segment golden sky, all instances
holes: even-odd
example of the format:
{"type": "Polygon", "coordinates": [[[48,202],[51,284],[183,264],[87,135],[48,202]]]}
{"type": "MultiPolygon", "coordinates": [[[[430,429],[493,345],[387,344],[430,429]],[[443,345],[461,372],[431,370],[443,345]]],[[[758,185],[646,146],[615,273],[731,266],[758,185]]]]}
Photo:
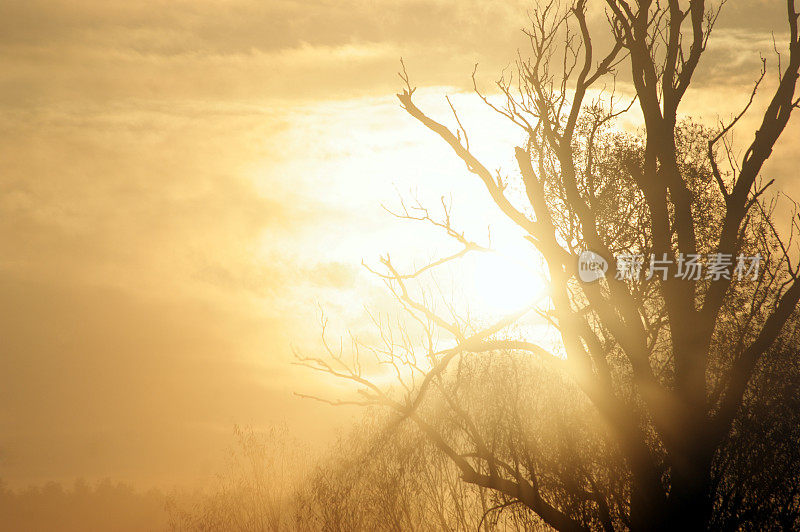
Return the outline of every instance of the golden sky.
{"type": "MultiPolygon", "coordinates": [[[[486,214],[489,205],[480,188],[441,144],[404,114],[397,103],[399,57],[404,57],[419,91],[419,106],[447,121],[446,93],[463,112],[476,150],[496,167],[509,163],[515,135],[467,94],[473,64],[479,61],[486,86],[524,44],[521,33],[527,2],[458,0],[296,2],[271,0],[116,1],[4,1],[0,5],[0,452],[0,476],[13,485],[50,479],[109,477],[148,484],[192,483],[215,472],[235,423],[262,426],[285,423],[303,437],[320,441],[349,414],[293,397],[292,391],[322,391],[326,385],[289,363],[292,344],[311,349],[318,332],[318,303],[344,327],[363,328],[363,303],[383,308],[387,297],[360,265],[386,252],[422,259],[441,254],[438,241],[392,219],[381,207],[415,192],[428,203],[450,193],[462,226],[479,240],[490,223],[501,245],[516,236],[486,214]]],[[[687,109],[709,120],[746,102],[748,86],[758,75],[759,51],[772,60],[772,29],[780,38],[785,14],[777,2],[733,0],[723,14],[687,109]]],[[[769,170],[789,188],[795,180],[797,130],[788,133],[769,170]]],[[[504,310],[492,294],[504,286],[477,289],[480,304],[504,310]]]]}

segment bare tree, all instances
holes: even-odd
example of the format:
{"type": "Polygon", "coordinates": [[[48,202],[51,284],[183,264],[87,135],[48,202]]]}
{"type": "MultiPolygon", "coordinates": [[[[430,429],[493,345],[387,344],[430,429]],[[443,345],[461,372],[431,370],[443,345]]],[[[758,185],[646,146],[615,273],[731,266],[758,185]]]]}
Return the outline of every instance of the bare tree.
{"type": "Polygon", "coordinates": [[[305,484],[307,488],[298,492],[296,529],[313,531],[396,530],[428,530],[433,528],[444,530],[529,530],[533,522],[528,512],[495,511],[509,506],[494,491],[461,482],[458,471],[448,459],[433,449],[430,441],[412,424],[397,424],[383,412],[371,410],[364,420],[349,434],[334,445],[325,459],[321,460],[305,484]]]}
{"type": "MultiPolygon", "coordinates": [[[[792,256],[797,217],[793,215],[789,232],[776,229],[773,205],[759,176],[798,102],[795,93],[800,61],[798,14],[793,0],[787,0],[788,56],[780,65],[777,83],[744,155],[737,160],[729,135],[752,105],[767,71],[764,66],[744,110],[729,123],[710,129],[682,119],[679,110],[711,35],[719,10],[702,1],[605,0],[611,43],[601,55],[593,42],[583,0],[562,9],[556,1],[535,9],[531,15],[530,58],[519,57],[514,71],[497,82],[501,102],[475,89],[480,99],[523,131],[526,142],[514,150],[519,175],[505,176],[491,171],[473,154],[468,135],[453,105],[453,128],[428,116],[414,103],[414,90],[403,66],[404,90],[397,96],[407,113],[443,140],[483,184],[500,212],[522,229],[546,262],[551,304],[538,312],[559,330],[564,356],[510,331],[520,314],[483,327],[411,287],[423,272],[482,248],[453,227],[448,207],[440,219],[422,206],[404,207],[398,216],[430,223],[457,240],[464,250],[409,273],[400,272],[388,256],[382,259],[381,275],[414,324],[392,326],[378,319],[383,346],[352,344],[352,359],[326,343],[326,357],[298,356],[301,363],[358,384],[361,404],[382,404],[415,424],[460,472],[463,481],[491,490],[533,512],[543,522],[559,530],[704,528],[720,521],[723,506],[727,527],[748,519],[730,488],[730,469],[721,464],[742,458],[737,429],[778,368],[764,362],[781,346],[788,362],[796,358],[795,311],[800,296],[799,261],[792,256]],[[579,391],[572,404],[548,402],[555,412],[571,411],[562,424],[565,430],[548,441],[559,441],[559,452],[552,456],[533,436],[561,414],[519,407],[525,389],[507,401],[500,417],[482,416],[480,407],[467,407],[459,383],[459,360],[499,352],[536,358],[553,374],[553,386],[579,391]],[[609,260],[609,274],[597,282],[583,283],[578,279],[578,254],[588,249],[609,260]],[[391,389],[370,378],[362,365],[366,349],[396,371],[397,385],[391,389]],[[640,278],[616,277],[622,254],[642,256],[661,267],[640,278]],[[614,132],[614,120],[634,105],[638,105],[645,123],[640,133],[614,132]],[[734,269],[743,254],[764,257],[758,279],[738,281],[734,269]],[[635,100],[621,103],[611,87],[623,68],[635,87],[635,100]],[[707,254],[715,275],[687,275],[687,257],[707,254]],[[431,400],[437,402],[436,416],[422,406],[431,400]],[[514,196],[512,182],[521,184],[522,197],[514,196]],[[530,415],[545,419],[530,427],[530,415]]],[[[487,391],[485,401],[502,401],[508,390],[487,391]]]]}
{"type": "Polygon", "coordinates": [[[168,500],[167,508],[170,518],[169,529],[173,531],[239,531],[244,532],[294,530],[294,514],[297,494],[311,461],[307,450],[296,441],[289,438],[285,427],[274,427],[264,433],[257,432],[253,428],[235,426],[234,431],[237,445],[230,452],[228,468],[218,476],[217,481],[210,491],[191,494],[177,494],[168,500]]]}

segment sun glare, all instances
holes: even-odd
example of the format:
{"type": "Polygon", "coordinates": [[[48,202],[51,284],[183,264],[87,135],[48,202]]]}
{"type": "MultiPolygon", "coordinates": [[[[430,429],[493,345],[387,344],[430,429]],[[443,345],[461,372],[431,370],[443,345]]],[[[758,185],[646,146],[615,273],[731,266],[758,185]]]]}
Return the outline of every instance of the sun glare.
{"type": "Polygon", "coordinates": [[[473,273],[473,283],[474,297],[482,308],[496,314],[509,314],[533,305],[539,304],[546,294],[545,282],[542,275],[528,257],[519,257],[504,253],[487,253],[477,256],[473,273]]]}

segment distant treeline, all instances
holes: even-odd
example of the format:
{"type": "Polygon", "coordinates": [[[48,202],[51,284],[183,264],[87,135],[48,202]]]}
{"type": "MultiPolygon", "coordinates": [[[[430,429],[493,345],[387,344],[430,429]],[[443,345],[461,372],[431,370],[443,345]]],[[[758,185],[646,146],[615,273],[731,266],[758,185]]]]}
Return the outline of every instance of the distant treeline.
{"type": "Polygon", "coordinates": [[[93,484],[78,479],[70,488],[54,482],[17,490],[8,489],[0,480],[0,529],[11,531],[60,531],[66,532],[111,531],[141,531],[164,530],[168,527],[168,514],[166,510],[167,495],[158,490],[138,491],[128,484],[114,482],[107,480],[93,484]]]}

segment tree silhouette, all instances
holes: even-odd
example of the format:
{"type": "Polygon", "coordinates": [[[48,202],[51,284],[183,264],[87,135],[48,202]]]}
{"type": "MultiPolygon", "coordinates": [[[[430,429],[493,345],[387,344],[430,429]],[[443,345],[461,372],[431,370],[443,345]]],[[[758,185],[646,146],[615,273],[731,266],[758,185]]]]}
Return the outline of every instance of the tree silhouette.
{"type": "Polygon", "coordinates": [[[464,250],[411,273],[401,273],[388,256],[381,259],[383,278],[414,324],[399,331],[379,321],[383,346],[366,346],[354,339],[352,359],[326,342],[326,357],[298,356],[300,363],[358,384],[361,399],[334,403],[382,404],[414,423],[458,470],[464,482],[492,490],[512,503],[526,507],[544,523],[559,530],[614,529],[663,530],[798,524],[797,430],[779,421],[798,419],[781,402],[797,392],[797,304],[800,299],[799,262],[793,255],[793,234],[799,219],[793,214],[788,231],[776,228],[775,201],[759,177],[798,103],[795,93],[800,63],[798,16],[793,0],[787,0],[788,54],[758,128],[738,160],[729,136],[752,105],[766,74],[765,63],[744,110],[729,123],[710,129],[681,118],[679,110],[706,47],[719,11],[703,2],[605,0],[611,40],[610,50],[599,56],[587,21],[585,0],[562,9],[556,1],[536,8],[531,16],[529,59],[518,58],[514,71],[497,82],[502,104],[474,88],[485,103],[523,131],[527,142],[514,149],[518,177],[492,172],[476,157],[454,106],[452,128],[430,117],[414,103],[414,90],[403,65],[404,90],[397,96],[406,112],[443,140],[483,184],[500,212],[522,229],[544,259],[548,276],[550,305],[536,310],[558,330],[564,354],[510,331],[521,315],[511,316],[487,327],[436,307],[411,286],[423,272],[482,248],[453,227],[448,206],[440,220],[421,205],[403,209],[397,216],[431,223],[458,241],[464,250]],[[549,376],[550,390],[531,390],[512,380],[499,387],[477,376],[493,368],[492,364],[474,365],[469,376],[463,361],[502,352],[511,357],[537,358],[549,376]],[[361,363],[366,348],[396,370],[398,385],[391,389],[368,376],[361,363]],[[579,280],[579,255],[587,249],[608,260],[608,274],[594,283],[579,280]],[[614,130],[615,119],[635,105],[640,109],[645,124],[639,134],[614,130]],[[635,100],[621,105],[615,92],[606,90],[624,69],[635,89],[635,100]],[[738,258],[762,257],[758,274],[743,276],[738,258]],[[642,277],[619,275],[632,257],[644,258],[642,277]],[[765,411],[787,414],[766,416],[777,424],[773,434],[758,416],[765,411]],[[759,478],[751,469],[763,465],[777,468],[759,478]],[[698,269],[687,275],[695,256],[707,257],[698,269]],[[523,193],[517,198],[510,183],[518,183],[523,193]]]}

